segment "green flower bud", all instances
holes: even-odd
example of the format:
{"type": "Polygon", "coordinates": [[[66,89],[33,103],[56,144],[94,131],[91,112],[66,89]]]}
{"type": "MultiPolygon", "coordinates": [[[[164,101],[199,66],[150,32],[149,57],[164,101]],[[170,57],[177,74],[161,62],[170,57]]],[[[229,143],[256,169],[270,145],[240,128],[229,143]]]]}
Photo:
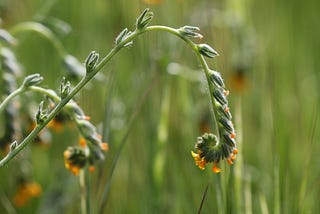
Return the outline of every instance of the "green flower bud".
{"type": "Polygon", "coordinates": [[[146,27],[151,21],[153,17],[153,13],[151,12],[149,12],[149,8],[146,8],[137,19],[136,24],[136,29],[139,30],[140,30],[146,27]]]}
{"type": "Polygon", "coordinates": [[[202,35],[198,33],[201,30],[197,27],[191,26],[185,26],[178,29],[178,30],[180,34],[186,37],[197,38],[202,39],[203,37],[202,35]]]}
{"type": "Polygon", "coordinates": [[[99,58],[99,54],[94,51],[92,51],[88,56],[86,60],[85,59],[86,72],[88,73],[92,71],[92,69],[93,71],[97,63],[99,58]]]}
{"type": "Polygon", "coordinates": [[[232,124],[228,119],[224,117],[220,117],[219,120],[219,122],[228,133],[233,133],[234,131],[233,125],[232,124]]]}
{"type": "Polygon", "coordinates": [[[44,101],[40,101],[42,102],[39,104],[38,112],[37,110],[36,117],[36,122],[39,126],[40,125],[47,119],[47,115],[48,113],[47,109],[44,109],[44,101]]]}
{"type": "Polygon", "coordinates": [[[233,148],[233,146],[234,148],[236,144],[234,139],[231,138],[229,134],[226,133],[222,135],[222,139],[228,146],[233,148]]]}
{"type": "Polygon", "coordinates": [[[214,57],[219,55],[213,48],[206,44],[199,44],[198,46],[198,50],[201,55],[211,58],[215,58],[214,57]]]}
{"type": "Polygon", "coordinates": [[[224,82],[219,72],[211,70],[209,70],[210,76],[212,82],[219,87],[225,88],[223,87],[225,87],[224,82]]]}
{"type": "Polygon", "coordinates": [[[61,99],[63,99],[68,96],[71,90],[71,85],[69,81],[68,82],[64,76],[63,78],[60,85],[60,95],[61,99]]]}
{"type": "Polygon", "coordinates": [[[42,82],[43,78],[44,77],[40,76],[40,74],[34,74],[30,75],[26,77],[25,78],[22,84],[22,87],[27,88],[31,86],[36,85],[42,82]]]}
{"type": "Polygon", "coordinates": [[[18,142],[17,141],[13,141],[15,142],[11,143],[9,148],[11,152],[12,151],[16,149],[15,148],[18,146],[18,142]]]}
{"type": "Polygon", "coordinates": [[[212,95],[213,95],[216,101],[222,105],[224,105],[228,104],[228,102],[225,96],[221,90],[220,89],[216,89],[214,90],[212,95]]]}

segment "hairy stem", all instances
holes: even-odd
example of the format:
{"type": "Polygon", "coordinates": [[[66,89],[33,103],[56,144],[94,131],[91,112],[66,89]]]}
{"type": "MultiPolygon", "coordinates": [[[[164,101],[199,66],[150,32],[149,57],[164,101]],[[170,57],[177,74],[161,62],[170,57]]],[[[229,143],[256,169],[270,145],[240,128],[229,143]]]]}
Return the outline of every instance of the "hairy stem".
{"type": "MultiPolygon", "coordinates": [[[[47,117],[47,119],[40,124],[37,124],[35,128],[31,132],[17,147],[9,152],[0,162],[0,167],[4,166],[13,158],[26,146],[31,142],[44,127],[48,124],[77,93],[98,73],[113,57],[122,48],[126,46],[126,44],[132,41],[140,35],[149,31],[164,31],[174,35],[180,38],[186,42],[193,50],[197,56],[203,68],[207,78],[208,84],[211,92],[212,90],[212,84],[209,84],[209,68],[203,56],[199,52],[196,45],[191,40],[184,36],[176,29],[164,26],[150,26],[140,30],[136,30],[129,35],[115,46],[91,71],[86,73],[86,74],[64,99],[61,100],[49,114],[47,117]]],[[[4,101],[8,102],[15,96],[20,94],[25,91],[16,90],[16,93],[9,95],[9,100],[8,98],[4,101]]],[[[41,92],[48,93],[48,95],[53,95],[47,91],[42,90],[40,87],[34,87],[34,86],[30,89],[41,92]]],[[[213,104],[214,102],[212,95],[211,96],[210,95],[213,104]]],[[[7,103],[1,104],[1,111],[2,106],[7,103]]],[[[217,112],[214,110],[215,117],[217,112]]]]}
{"type": "Polygon", "coordinates": [[[25,92],[26,91],[25,88],[19,87],[21,88],[19,88],[8,95],[3,101],[0,105],[0,112],[2,112],[10,101],[15,97],[25,92]]]}

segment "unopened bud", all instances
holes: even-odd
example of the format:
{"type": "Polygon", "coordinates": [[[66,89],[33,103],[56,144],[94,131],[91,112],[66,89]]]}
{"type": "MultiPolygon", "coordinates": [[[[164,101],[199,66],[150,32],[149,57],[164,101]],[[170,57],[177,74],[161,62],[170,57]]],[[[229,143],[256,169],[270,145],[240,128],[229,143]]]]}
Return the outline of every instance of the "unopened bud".
{"type": "Polygon", "coordinates": [[[99,58],[99,54],[94,51],[92,51],[88,56],[86,60],[85,59],[86,72],[88,73],[92,71],[95,67],[97,63],[99,58]]]}
{"type": "Polygon", "coordinates": [[[153,13],[151,12],[149,12],[149,8],[146,8],[142,13],[137,19],[136,23],[136,27],[139,31],[140,30],[146,27],[151,21],[153,17],[153,13]]]}
{"type": "Polygon", "coordinates": [[[197,33],[201,30],[197,27],[193,26],[185,26],[180,28],[177,30],[181,33],[180,34],[187,37],[196,38],[202,39],[204,37],[199,33],[197,33]]]}
{"type": "Polygon", "coordinates": [[[43,78],[43,77],[39,75],[41,74],[36,73],[38,74],[33,74],[26,77],[25,78],[22,84],[22,87],[27,88],[31,86],[37,85],[38,84],[42,82],[43,78]]]}
{"type": "Polygon", "coordinates": [[[219,55],[212,47],[206,44],[199,44],[198,46],[198,50],[201,55],[211,58],[215,58],[214,57],[219,55]]]}

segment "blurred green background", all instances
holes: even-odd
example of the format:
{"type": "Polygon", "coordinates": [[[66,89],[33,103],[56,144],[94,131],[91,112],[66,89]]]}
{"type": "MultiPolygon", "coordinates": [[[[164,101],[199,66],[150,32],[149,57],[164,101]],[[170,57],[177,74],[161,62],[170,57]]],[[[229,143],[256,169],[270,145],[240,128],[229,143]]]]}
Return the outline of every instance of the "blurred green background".
{"type": "MultiPolygon", "coordinates": [[[[90,174],[91,206],[93,213],[98,213],[106,183],[111,186],[103,213],[197,213],[207,185],[208,189],[203,204],[202,213],[320,213],[319,164],[319,103],[320,37],[318,1],[314,0],[299,1],[207,0],[160,0],[156,1],[130,0],[94,0],[90,1],[76,0],[0,0],[1,27],[8,31],[21,22],[42,20],[53,17],[62,20],[70,25],[71,31],[67,34],[55,32],[66,51],[83,62],[90,51],[95,50],[103,56],[112,48],[115,37],[126,27],[132,30],[137,16],[147,7],[156,14],[151,24],[167,25],[176,28],[186,25],[199,26],[205,38],[201,41],[209,44],[219,52],[220,56],[208,62],[211,67],[221,72],[230,91],[229,101],[236,129],[240,153],[234,165],[221,164],[223,172],[217,176],[209,168],[202,172],[195,165],[190,153],[198,136],[205,130],[214,129],[203,73],[194,55],[183,42],[165,33],[149,33],[138,38],[131,48],[122,50],[103,70],[103,74],[98,77],[75,98],[101,132],[111,148],[96,172],[90,174]],[[122,142],[125,142],[112,177],[108,177],[122,142]]],[[[66,147],[77,143],[77,131],[67,127],[63,132],[52,133],[52,145],[47,149],[32,145],[10,165],[0,170],[0,213],[78,213],[80,209],[79,180],[64,168],[63,152],[66,147]],[[32,199],[22,208],[15,208],[11,201],[16,192],[16,170],[42,185],[42,193],[39,198],[32,199]]],[[[47,40],[34,33],[21,33],[14,35],[20,42],[13,48],[17,58],[23,67],[24,75],[39,72],[45,79],[42,85],[58,90],[60,79],[68,74],[57,51],[47,40]]],[[[35,97],[35,101],[39,102],[41,98],[35,97]]],[[[23,106],[29,100],[23,99],[23,106]]]]}

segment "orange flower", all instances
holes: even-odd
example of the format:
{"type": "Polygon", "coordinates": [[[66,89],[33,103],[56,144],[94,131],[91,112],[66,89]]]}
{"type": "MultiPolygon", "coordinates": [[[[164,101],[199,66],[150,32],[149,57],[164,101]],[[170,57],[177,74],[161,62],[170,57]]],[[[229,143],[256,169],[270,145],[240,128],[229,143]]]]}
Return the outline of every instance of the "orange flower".
{"type": "Polygon", "coordinates": [[[75,175],[79,175],[80,169],[84,168],[85,165],[87,161],[87,158],[83,150],[79,149],[81,148],[68,147],[67,150],[64,151],[64,157],[65,167],[75,175]]]}
{"type": "Polygon", "coordinates": [[[49,128],[56,132],[60,132],[62,131],[64,127],[62,122],[61,122],[56,119],[54,119],[50,121],[47,126],[49,128]]]}
{"type": "Polygon", "coordinates": [[[100,146],[103,151],[108,151],[109,150],[108,143],[101,143],[100,146]]]}
{"type": "Polygon", "coordinates": [[[80,146],[84,148],[85,146],[86,148],[86,142],[84,138],[82,136],[79,140],[79,142],[80,146]]]}
{"type": "Polygon", "coordinates": [[[194,157],[195,163],[201,170],[204,170],[205,169],[205,165],[207,164],[206,160],[203,158],[201,158],[199,153],[194,153],[192,150],[191,152],[193,159],[194,157]]]}
{"type": "Polygon", "coordinates": [[[89,167],[89,171],[92,172],[94,172],[96,168],[94,167],[96,166],[90,165],[89,167]]]}
{"type": "Polygon", "coordinates": [[[42,193],[42,189],[40,185],[38,183],[34,182],[30,182],[28,183],[23,183],[19,186],[17,191],[13,199],[13,202],[15,206],[20,207],[25,206],[29,200],[35,197],[37,197],[42,193]]]}
{"type": "Polygon", "coordinates": [[[221,171],[222,170],[218,167],[216,162],[213,164],[212,171],[216,173],[220,173],[221,171]]]}

